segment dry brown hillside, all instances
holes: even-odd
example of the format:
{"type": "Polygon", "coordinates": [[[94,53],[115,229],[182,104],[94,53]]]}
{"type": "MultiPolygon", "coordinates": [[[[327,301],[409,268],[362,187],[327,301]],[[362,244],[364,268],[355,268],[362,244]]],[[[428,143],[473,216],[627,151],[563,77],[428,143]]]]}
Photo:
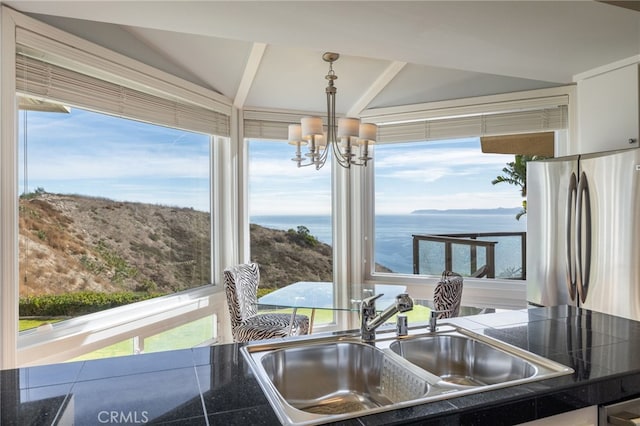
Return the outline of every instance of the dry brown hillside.
{"type": "MultiPolygon", "coordinates": [[[[198,286],[209,281],[209,223],[207,214],[191,209],[127,202],[73,195],[48,194],[42,191],[20,199],[20,258],[21,296],[40,294],[58,294],[77,291],[140,291],[171,292],[198,286]]],[[[261,287],[278,287],[300,280],[331,280],[331,247],[316,240],[302,230],[280,231],[251,225],[252,242],[251,247],[252,259],[261,265],[261,287]]]]}

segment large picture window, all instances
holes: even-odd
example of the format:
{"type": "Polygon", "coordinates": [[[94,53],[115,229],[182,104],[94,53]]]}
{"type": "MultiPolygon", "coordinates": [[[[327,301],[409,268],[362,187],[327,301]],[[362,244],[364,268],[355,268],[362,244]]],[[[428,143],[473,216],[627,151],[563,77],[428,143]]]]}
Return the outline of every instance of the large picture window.
{"type": "MultiPolygon", "coordinates": [[[[331,160],[320,170],[310,167],[297,168],[295,162],[291,161],[294,151],[286,142],[259,140],[249,140],[248,145],[248,181],[251,260],[259,264],[261,277],[259,296],[268,295],[269,302],[285,306],[303,306],[311,301],[317,306],[332,306],[333,271],[331,169],[331,160]]],[[[314,316],[316,325],[334,323],[334,312],[329,309],[320,309],[313,312],[309,309],[299,309],[298,313],[314,316]]]]}
{"type": "MultiPolygon", "coordinates": [[[[72,107],[56,109],[65,112],[21,111],[19,129],[20,198],[19,203],[19,256],[21,315],[49,321],[81,315],[136,301],[211,284],[210,136],[121,118],[72,107]]],[[[21,328],[37,325],[38,321],[21,324],[21,328]]]]}
{"type": "Polygon", "coordinates": [[[513,155],[481,153],[479,137],[436,141],[381,144],[376,146],[375,173],[375,260],[377,272],[439,276],[445,269],[451,269],[465,276],[518,279],[524,279],[523,239],[526,231],[526,215],[522,214],[524,200],[518,186],[492,183],[514,159],[513,155]]]}
{"type": "Polygon", "coordinates": [[[320,170],[310,167],[297,168],[294,162],[289,160],[293,155],[292,146],[280,141],[250,140],[248,144],[249,160],[248,165],[249,221],[251,225],[251,259],[261,264],[261,287],[276,289],[300,281],[332,281],[332,271],[331,160],[320,170]]]}
{"type": "Polygon", "coordinates": [[[194,346],[227,337],[218,333],[218,316],[226,306],[214,287],[221,275],[215,268],[223,263],[214,236],[220,225],[219,203],[211,198],[222,196],[216,183],[227,153],[221,146],[230,135],[231,103],[224,96],[82,39],[13,12],[6,11],[14,21],[3,27],[3,34],[16,43],[2,51],[8,66],[15,58],[15,81],[3,84],[4,105],[16,105],[3,111],[4,129],[16,125],[16,132],[3,131],[3,206],[2,216],[7,246],[16,245],[3,255],[4,305],[1,316],[4,331],[18,328],[21,332],[3,346],[2,361],[5,367],[65,361],[80,356],[93,358],[108,346],[110,356],[194,346]]]}

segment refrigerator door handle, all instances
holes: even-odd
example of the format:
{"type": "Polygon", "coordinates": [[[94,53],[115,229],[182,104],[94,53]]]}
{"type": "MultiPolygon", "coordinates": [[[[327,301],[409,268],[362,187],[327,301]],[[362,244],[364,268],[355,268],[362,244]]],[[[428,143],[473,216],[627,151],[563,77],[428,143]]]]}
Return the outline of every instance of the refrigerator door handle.
{"type": "Polygon", "coordinates": [[[582,303],[585,303],[588,292],[590,277],[592,240],[591,209],[589,186],[586,174],[582,171],[578,184],[576,214],[576,277],[578,294],[582,303]],[[585,220],[584,233],[585,240],[583,249],[583,240],[582,223],[583,215],[585,220]],[[584,252],[584,260],[583,257],[583,250],[584,252]]]}
{"type": "Polygon", "coordinates": [[[575,173],[572,173],[570,179],[567,194],[567,201],[565,221],[566,237],[566,259],[567,283],[569,296],[572,301],[576,299],[576,269],[575,248],[573,234],[574,229],[573,224],[574,215],[576,207],[577,187],[577,178],[575,173]]]}

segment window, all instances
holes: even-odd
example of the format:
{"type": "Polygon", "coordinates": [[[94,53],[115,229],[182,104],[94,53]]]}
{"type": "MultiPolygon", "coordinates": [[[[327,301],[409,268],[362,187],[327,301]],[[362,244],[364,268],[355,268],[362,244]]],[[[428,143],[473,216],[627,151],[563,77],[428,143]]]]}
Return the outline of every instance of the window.
{"type": "Polygon", "coordinates": [[[72,107],[65,112],[21,111],[19,127],[20,150],[19,255],[21,314],[47,321],[76,316],[162,295],[183,291],[211,283],[210,136],[126,119],[72,107]]]}
{"type": "MultiPolygon", "coordinates": [[[[3,182],[0,194],[4,208],[0,212],[5,244],[2,258],[3,294],[0,322],[4,335],[0,359],[3,368],[65,361],[131,338],[144,339],[198,320],[211,321],[206,340],[218,339],[217,316],[226,309],[223,295],[213,285],[221,278],[216,266],[230,262],[215,237],[221,229],[232,229],[235,218],[222,209],[238,190],[217,185],[232,154],[226,148],[231,131],[231,101],[224,96],[5,8],[2,30],[4,39],[16,41],[2,45],[6,66],[15,66],[15,81],[3,80],[3,129],[18,125],[20,134],[5,130],[2,135],[2,158],[3,182]],[[20,304],[21,315],[55,315],[44,323],[18,324],[17,300],[23,292],[54,292],[61,284],[75,290],[88,290],[92,295],[79,298],[80,305],[90,305],[100,311],[85,315],[85,308],[63,317],[44,311],[41,301],[20,304]],[[79,197],[90,199],[97,205],[71,221],[69,206],[77,207],[79,197]],[[52,262],[47,268],[29,269],[47,257],[52,262]],[[171,215],[155,214],[159,207],[170,207],[171,215]],[[42,276],[51,279],[43,285],[32,282],[42,276]],[[147,225],[165,221],[162,231],[147,225]],[[161,249],[153,245],[170,235],[161,249]],[[37,327],[17,334],[10,330],[37,327]],[[131,220],[113,221],[118,214],[131,220]],[[178,272],[177,277],[167,272],[166,266],[178,272]],[[138,255],[136,264],[129,255],[133,252],[138,255]],[[134,304],[139,297],[151,299],[134,304]],[[122,298],[113,297],[114,292],[123,294],[122,298]]],[[[51,305],[76,305],[67,293],[52,301],[51,305]]]]}
{"type": "Polygon", "coordinates": [[[526,216],[516,219],[523,207],[520,188],[502,183],[495,185],[491,182],[501,174],[506,164],[514,159],[513,155],[481,153],[479,137],[435,141],[380,144],[376,146],[375,173],[375,239],[374,256],[377,272],[431,275],[439,276],[444,269],[451,269],[465,276],[476,275],[500,278],[523,278],[523,240],[526,229],[526,216]]]}
{"type": "Polygon", "coordinates": [[[251,140],[249,144],[249,221],[251,225],[251,259],[260,263],[262,278],[261,286],[274,288],[300,281],[332,281],[331,252],[332,237],[331,204],[331,166],[330,161],[320,170],[310,167],[297,168],[290,159],[293,155],[291,146],[282,142],[251,140]],[[268,270],[270,266],[283,268],[272,273],[268,270]],[[270,258],[271,254],[277,254],[283,258],[270,258]],[[266,243],[275,244],[269,248],[262,246],[266,243]],[[265,231],[263,228],[280,231],[276,232],[265,231]],[[274,253],[273,249],[282,250],[274,253]],[[268,232],[268,236],[261,233],[268,232]]]}
{"type": "MultiPolygon", "coordinates": [[[[261,277],[259,296],[294,283],[309,282],[333,282],[332,249],[331,184],[331,160],[320,170],[310,167],[297,168],[295,163],[289,160],[295,155],[292,146],[284,142],[259,140],[250,140],[248,144],[249,208],[251,259],[259,264],[261,277]]],[[[331,311],[320,311],[315,323],[331,322],[333,318],[331,311]]],[[[316,296],[325,295],[327,307],[332,305],[331,292],[316,292],[316,296]]],[[[304,288],[298,296],[303,297],[305,292],[314,289],[304,288]]]]}

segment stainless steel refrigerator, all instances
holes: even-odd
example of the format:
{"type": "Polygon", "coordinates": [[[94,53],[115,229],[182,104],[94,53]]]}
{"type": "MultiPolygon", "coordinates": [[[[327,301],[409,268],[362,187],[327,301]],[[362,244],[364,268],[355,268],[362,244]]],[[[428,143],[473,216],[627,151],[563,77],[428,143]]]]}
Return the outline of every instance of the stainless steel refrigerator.
{"type": "Polygon", "coordinates": [[[531,162],[527,166],[527,299],[531,304],[545,306],[569,304],[640,321],[640,149],[624,150],[531,162]]]}

